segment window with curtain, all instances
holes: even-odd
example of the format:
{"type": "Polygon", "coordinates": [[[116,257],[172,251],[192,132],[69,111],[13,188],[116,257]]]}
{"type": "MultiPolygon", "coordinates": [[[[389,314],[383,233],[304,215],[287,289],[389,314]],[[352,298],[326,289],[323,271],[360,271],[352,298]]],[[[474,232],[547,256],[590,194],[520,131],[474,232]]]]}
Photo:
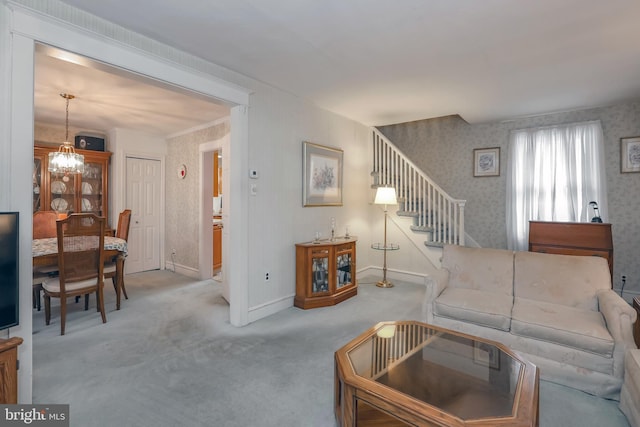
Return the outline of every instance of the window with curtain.
{"type": "Polygon", "coordinates": [[[590,202],[595,201],[598,205],[600,215],[603,219],[607,218],[607,200],[603,135],[600,121],[588,122],[512,131],[510,135],[509,157],[507,179],[507,228],[508,248],[514,250],[528,250],[529,221],[589,222],[594,215],[590,202]]]}

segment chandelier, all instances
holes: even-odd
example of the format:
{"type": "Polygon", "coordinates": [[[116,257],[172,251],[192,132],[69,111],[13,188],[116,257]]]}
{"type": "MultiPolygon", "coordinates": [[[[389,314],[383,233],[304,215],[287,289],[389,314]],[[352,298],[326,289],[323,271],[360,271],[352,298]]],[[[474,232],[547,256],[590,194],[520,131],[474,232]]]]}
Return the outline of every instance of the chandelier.
{"type": "Polygon", "coordinates": [[[75,96],[70,94],[62,93],[59,95],[66,99],[66,131],[65,140],[57,152],[53,152],[49,153],[48,172],[69,174],[84,173],[84,156],[76,153],[74,147],[69,140],[69,101],[75,98],[75,96]]]}

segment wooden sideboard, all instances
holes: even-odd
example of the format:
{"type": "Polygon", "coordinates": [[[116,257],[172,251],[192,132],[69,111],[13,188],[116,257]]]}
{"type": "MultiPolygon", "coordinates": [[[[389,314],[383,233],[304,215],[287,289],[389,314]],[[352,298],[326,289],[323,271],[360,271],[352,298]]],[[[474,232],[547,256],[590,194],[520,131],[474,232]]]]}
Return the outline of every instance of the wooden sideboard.
{"type": "Polygon", "coordinates": [[[17,404],[17,371],[18,367],[17,348],[23,341],[24,339],[17,337],[6,339],[0,339],[0,404],[17,404]]]}
{"type": "Polygon", "coordinates": [[[296,244],[296,295],[294,299],[294,306],[305,309],[334,305],[357,294],[356,269],[356,238],[337,238],[332,241],[328,240],[296,244]]]}
{"type": "Polygon", "coordinates": [[[607,261],[613,279],[613,245],[611,224],[594,223],[553,222],[529,221],[529,251],[545,253],[604,257],[607,261]]]}

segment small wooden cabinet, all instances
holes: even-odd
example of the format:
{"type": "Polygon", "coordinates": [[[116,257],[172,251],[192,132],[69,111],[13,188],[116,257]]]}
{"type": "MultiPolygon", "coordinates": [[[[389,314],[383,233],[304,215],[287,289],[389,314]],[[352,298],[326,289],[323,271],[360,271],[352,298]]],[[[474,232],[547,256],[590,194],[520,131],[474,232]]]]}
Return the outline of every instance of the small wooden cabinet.
{"type": "Polygon", "coordinates": [[[6,339],[0,339],[0,404],[17,404],[17,371],[18,367],[17,348],[23,341],[24,339],[17,337],[6,339]]]}
{"type": "Polygon", "coordinates": [[[223,224],[217,222],[213,224],[213,274],[215,274],[221,269],[222,265],[222,232],[223,224]]]}
{"type": "Polygon", "coordinates": [[[85,169],[83,174],[71,174],[67,176],[60,173],[48,173],[48,153],[57,151],[59,147],[40,145],[36,144],[34,148],[33,193],[33,212],[44,210],[53,210],[60,213],[79,212],[90,212],[106,218],[107,224],[110,224],[108,216],[108,175],[110,158],[112,153],[77,149],[76,153],[84,155],[85,163],[85,169]]]}
{"type": "Polygon", "coordinates": [[[296,295],[294,301],[296,307],[306,309],[334,305],[357,294],[356,267],[356,238],[337,238],[333,241],[326,240],[318,242],[296,243],[296,295]]]}
{"type": "Polygon", "coordinates": [[[559,254],[604,257],[607,261],[613,278],[613,246],[611,224],[593,223],[552,222],[530,221],[529,228],[529,251],[555,254],[559,254]]]}

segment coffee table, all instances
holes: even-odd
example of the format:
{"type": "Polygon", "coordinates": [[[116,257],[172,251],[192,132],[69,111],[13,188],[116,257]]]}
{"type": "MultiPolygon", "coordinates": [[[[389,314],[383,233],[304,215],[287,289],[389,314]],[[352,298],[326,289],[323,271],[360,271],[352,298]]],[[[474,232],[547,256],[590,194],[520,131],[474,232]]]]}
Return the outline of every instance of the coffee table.
{"type": "Polygon", "coordinates": [[[339,426],[404,426],[408,425],[427,426],[538,426],[539,373],[537,367],[506,347],[496,342],[415,321],[380,322],[340,349],[335,354],[335,416],[339,426]]]}

